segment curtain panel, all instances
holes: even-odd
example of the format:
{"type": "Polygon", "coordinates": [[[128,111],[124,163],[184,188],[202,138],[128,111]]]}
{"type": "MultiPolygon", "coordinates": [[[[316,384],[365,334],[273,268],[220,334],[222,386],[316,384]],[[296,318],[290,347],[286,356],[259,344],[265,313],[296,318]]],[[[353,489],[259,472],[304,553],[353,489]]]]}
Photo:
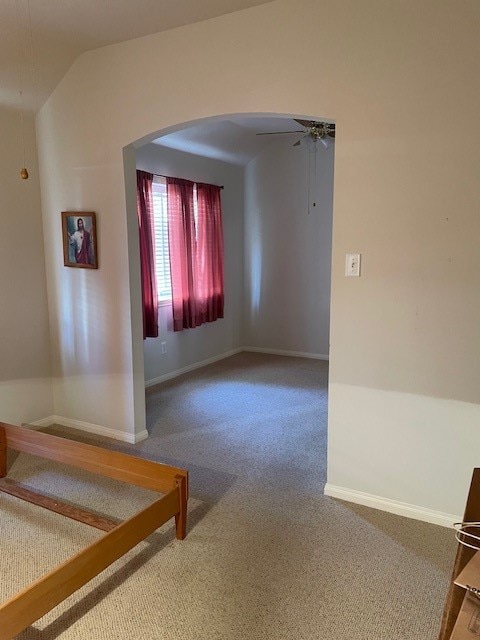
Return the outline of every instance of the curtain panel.
{"type": "Polygon", "coordinates": [[[167,178],[168,225],[172,290],[173,323],[174,331],[197,327],[206,322],[212,322],[224,316],[223,240],[222,213],[221,209],[220,188],[212,185],[197,184],[197,215],[195,219],[194,192],[195,183],[177,178],[167,178]]]}
{"type": "Polygon", "coordinates": [[[158,301],[155,270],[154,227],[152,187],[153,174],[137,170],[137,210],[139,230],[141,274],[143,318],[143,337],[158,337],[158,301]]]}
{"type": "Polygon", "coordinates": [[[224,256],[223,229],[220,187],[207,184],[197,183],[198,211],[197,250],[197,259],[201,275],[199,279],[198,294],[203,322],[210,322],[224,317],[224,256]]]}

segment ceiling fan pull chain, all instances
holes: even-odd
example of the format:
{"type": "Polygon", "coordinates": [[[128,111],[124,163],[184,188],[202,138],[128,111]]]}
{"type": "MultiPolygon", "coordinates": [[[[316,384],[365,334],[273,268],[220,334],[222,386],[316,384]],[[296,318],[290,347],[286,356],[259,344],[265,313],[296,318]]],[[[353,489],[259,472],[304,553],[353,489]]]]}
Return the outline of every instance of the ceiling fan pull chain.
{"type": "Polygon", "coordinates": [[[311,191],[311,152],[309,152],[308,174],[308,195],[307,212],[308,216],[310,213],[311,191]]]}

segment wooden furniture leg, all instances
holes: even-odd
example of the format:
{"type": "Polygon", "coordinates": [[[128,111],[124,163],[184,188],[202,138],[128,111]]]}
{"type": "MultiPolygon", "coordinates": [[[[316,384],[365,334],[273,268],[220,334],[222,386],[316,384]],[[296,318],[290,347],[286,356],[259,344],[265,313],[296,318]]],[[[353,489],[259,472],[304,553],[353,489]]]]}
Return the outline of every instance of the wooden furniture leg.
{"type": "Polygon", "coordinates": [[[187,477],[183,475],[177,475],[175,478],[175,484],[179,491],[180,507],[179,513],[175,514],[176,532],[176,539],[183,540],[186,536],[187,505],[188,495],[187,477]]]}

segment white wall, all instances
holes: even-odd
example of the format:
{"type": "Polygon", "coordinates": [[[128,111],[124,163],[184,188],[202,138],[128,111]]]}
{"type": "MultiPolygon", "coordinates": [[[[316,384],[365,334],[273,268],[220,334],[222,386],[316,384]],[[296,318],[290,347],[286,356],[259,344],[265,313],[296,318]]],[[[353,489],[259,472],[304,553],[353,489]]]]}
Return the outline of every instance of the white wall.
{"type": "Polygon", "coordinates": [[[146,338],[144,346],[145,377],[147,384],[161,377],[199,362],[221,355],[239,347],[242,303],[242,258],[243,208],[243,168],[206,158],[166,148],[153,144],[148,144],[136,150],[138,168],[152,173],[183,178],[213,184],[223,185],[222,200],[225,258],[224,268],[225,288],[225,307],[223,319],[181,332],[173,332],[171,320],[171,305],[159,307],[159,338],[146,338]],[[161,341],[166,341],[167,354],[161,354],[161,341]]]}
{"type": "Polygon", "coordinates": [[[25,115],[25,131],[26,164],[30,175],[29,180],[22,180],[19,175],[23,162],[20,122],[20,115],[18,111],[0,108],[1,151],[0,156],[0,219],[1,223],[0,244],[0,298],[1,302],[0,323],[0,421],[18,424],[42,419],[52,414],[53,404],[45,272],[43,238],[38,171],[33,118],[25,115]]]}
{"type": "MultiPolygon", "coordinates": [[[[145,406],[141,407],[144,394],[143,365],[139,322],[132,324],[131,309],[131,293],[138,289],[130,283],[140,279],[138,260],[138,240],[128,247],[125,210],[126,192],[132,202],[125,179],[123,150],[120,146],[114,153],[103,137],[102,130],[84,137],[76,126],[67,123],[60,112],[56,113],[45,107],[37,117],[37,133],[42,192],[42,201],[53,380],[54,414],[58,421],[68,425],[130,441],[145,438],[145,406]],[[93,211],[97,214],[98,270],[64,268],[60,218],[60,211],[93,211]],[[69,134],[57,137],[51,130],[44,145],[43,128],[39,121],[54,129],[64,125],[69,134]],[[93,162],[87,150],[91,145],[95,148],[93,162]],[[137,258],[136,270],[131,268],[130,261],[137,258]],[[138,342],[132,344],[132,335],[138,342]],[[135,395],[140,399],[136,404],[135,395]]],[[[91,103],[90,121],[98,123],[91,103]]],[[[130,165],[132,181],[135,177],[135,162],[130,165]]],[[[82,111],[81,100],[75,104],[82,111]]]]}
{"type": "Polygon", "coordinates": [[[135,430],[134,417],[144,400],[133,374],[143,356],[131,341],[142,321],[139,300],[130,308],[130,277],[139,271],[132,244],[128,263],[127,215],[124,192],[123,147],[167,127],[218,114],[277,113],[330,118],[336,121],[331,334],[331,400],[329,410],[329,486],[390,499],[449,514],[461,514],[476,451],[480,451],[480,343],[478,336],[480,313],[478,257],[480,182],[480,87],[478,79],[480,5],[474,0],[410,0],[386,3],[382,0],[279,0],[255,8],[84,54],[78,59],[42,109],[38,121],[49,296],[52,323],[57,405],[64,411],[99,424],[109,423],[123,433],[135,430]],[[85,274],[63,269],[58,238],[58,212],[71,207],[98,211],[101,269],[85,274]],[[345,252],[363,253],[363,277],[344,278],[345,252]],[[73,309],[79,324],[66,323],[65,309],[73,309]],[[400,440],[402,447],[392,452],[392,443],[400,440]]]}
{"type": "Polygon", "coordinates": [[[328,358],[329,338],[334,149],[325,149],[319,142],[316,155],[304,146],[291,146],[295,139],[289,136],[269,147],[247,165],[245,177],[246,192],[244,236],[245,299],[243,337],[243,346],[303,353],[328,358]]]}

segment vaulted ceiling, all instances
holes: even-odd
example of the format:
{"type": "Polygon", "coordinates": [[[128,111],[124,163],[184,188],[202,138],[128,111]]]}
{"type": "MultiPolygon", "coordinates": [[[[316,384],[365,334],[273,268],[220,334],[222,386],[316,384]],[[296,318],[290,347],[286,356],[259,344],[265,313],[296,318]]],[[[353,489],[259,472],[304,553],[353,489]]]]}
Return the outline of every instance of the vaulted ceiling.
{"type": "MultiPolygon", "coordinates": [[[[1,0],[0,5],[0,106],[36,111],[40,108],[78,56],[89,50],[197,22],[266,3],[273,0],[1,0]]],[[[157,144],[242,165],[246,164],[266,146],[279,140],[290,146],[298,139],[298,134],[258,137],[258,132],[287,131],[299,131],[299,126],[292,118],[264,117],[233,117],[194,124],[183,130],[168,134],[157,140],[157,144]]]]}
{"type": "Polygon", "coordinates": [[[77,57],[85,51],[193,23],[265,3],[272,0],[1,0],[0,5],[0,105],[38,110],[77,57]],[[23,89],[23,99],[19,94],[23,89]],[[32,68],[32,49],[34,63],[32,68]]]}

